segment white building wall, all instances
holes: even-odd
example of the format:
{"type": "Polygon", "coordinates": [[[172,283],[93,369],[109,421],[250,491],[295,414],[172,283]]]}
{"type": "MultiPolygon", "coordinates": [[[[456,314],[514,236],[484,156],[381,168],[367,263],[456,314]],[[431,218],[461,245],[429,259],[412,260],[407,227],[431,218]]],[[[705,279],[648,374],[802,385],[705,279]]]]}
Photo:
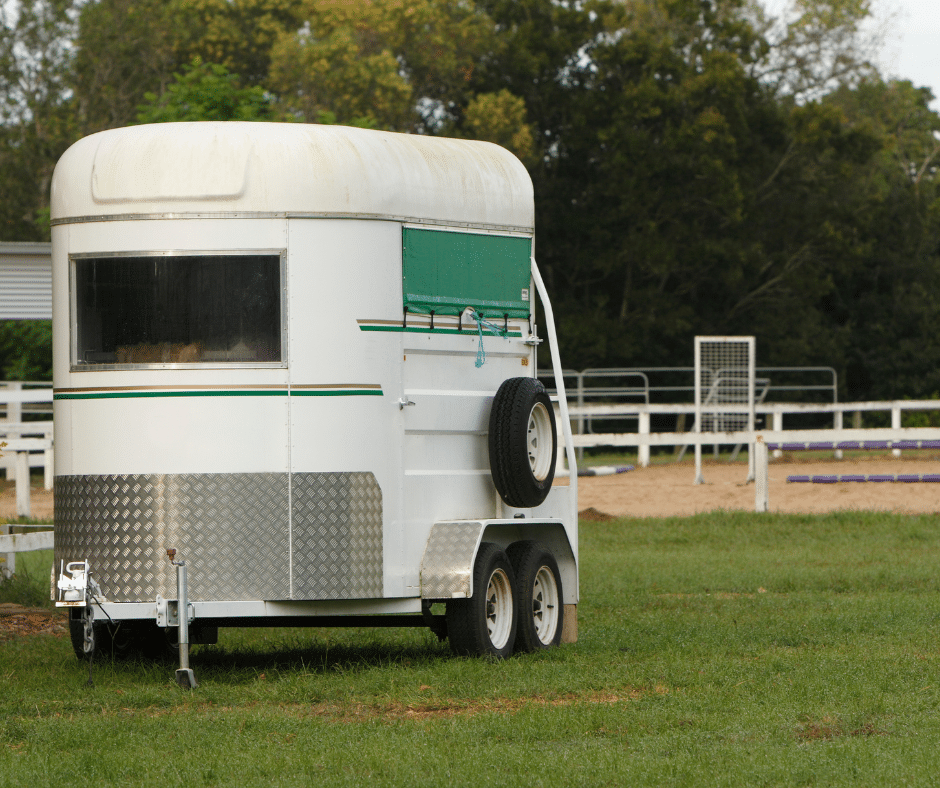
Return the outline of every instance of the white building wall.
{"type": "Polygon", "coordinates": [[[52,319],[51,253],[51,243],[42,243],[0,242],[0,320],[52,319]]]}

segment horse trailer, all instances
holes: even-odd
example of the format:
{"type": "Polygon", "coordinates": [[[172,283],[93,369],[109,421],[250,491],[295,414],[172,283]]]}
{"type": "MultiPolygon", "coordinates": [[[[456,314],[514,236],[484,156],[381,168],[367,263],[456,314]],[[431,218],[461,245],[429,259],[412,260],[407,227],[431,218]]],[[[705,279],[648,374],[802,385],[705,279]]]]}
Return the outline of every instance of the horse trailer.
{"type": "Polygon", "coordinates": [[[230,122],[160,124],[105,131],[80,140],[61,157],[52,182],[55,468],[55,557],[53,594],[58,605],[69,607],[73,644],[79,657],[96,648],[148,650],[175,633],[181,645],[215,642],[219,626],[428,626],[461,654],[504,656],[575,640],[578,593],[577,478],[551,308],[534,257],[534,206],[531,179],[516,157],[494,144],[319,125],[230,122]],[[536,377],[536,294],[543,307],[560,415],[536,377]],[[555,479],[557,447],[563,436],[570,474],[555,479]]]}

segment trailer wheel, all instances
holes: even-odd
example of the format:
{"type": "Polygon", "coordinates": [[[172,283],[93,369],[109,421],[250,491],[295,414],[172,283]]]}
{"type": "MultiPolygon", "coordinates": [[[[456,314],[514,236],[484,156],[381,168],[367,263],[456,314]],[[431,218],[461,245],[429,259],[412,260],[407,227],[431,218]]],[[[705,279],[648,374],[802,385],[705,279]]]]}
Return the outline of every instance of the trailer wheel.
{"type": "Polygon", "coordinates": [[[81,611],[75,610],[69,620],[70,641],[77,658],[86,661],[92,658],[111,658],[119,661],[138,658],[156,661],[173,656],[174,652],[172,644],[163,630],[150,623],[122,622],[115,624],[105,621],[94,620],[91,626],[90,638],[86,637],[86,623],[81,611]]]}
{"type": "Polygon", "coordinates": [[[542,545],[532,541],[516,542],[508,548],[507,554],[513,567],[517,583],[517,600],[518,622],[515,646],[517,651],[532,652],[556,646],[560,643],[563,626],[564,611],[561,579],[556,560],[551,552],[542,545]]]}
{"type": "Polygon", "coordinates": [[[482,543],[473,568],[473,594],[470,598],[449,600],[446,609],[447,628],[451,649],[459,655],[505,657],[510,656],[513,650],[517,626],[515,581],[512,567],[504,551],[493,543],[482,543]]]}
{"type": "Polygon", "coordinates": [[[493,481],[502,499],[510,506],[520,508],[535,507],[543,502],[551,488],[555,470],[557,433],[552,404],[542,384],[535,378],[521,377],[505,380],[500,386],[494,399],[489,420],[489,456],[493,481]]]}
{"type": "Polygon", "coordinates": [[[136,643],[135,633],[132,627],[123,623],[115,624],[99,621],[88,622],[85,616],[81,612],[76,616],[71,616],[69,622],[70,640],[77,658],[81,660],[90,660],[93,655],[113,657],[117,659],[127,658],[134,652],[136,643]]]}

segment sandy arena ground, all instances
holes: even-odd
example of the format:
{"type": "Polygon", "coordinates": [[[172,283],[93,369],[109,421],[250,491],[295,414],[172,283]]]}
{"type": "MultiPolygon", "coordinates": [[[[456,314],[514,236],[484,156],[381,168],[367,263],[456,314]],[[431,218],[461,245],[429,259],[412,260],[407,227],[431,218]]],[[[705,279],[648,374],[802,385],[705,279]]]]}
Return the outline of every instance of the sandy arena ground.
{"type": "MultiPolygon", "coordinates": [[[[31,486],[31,518],[42,520],[51,520],[53,516],[53,496],[51,491],[45,491],[41,486],[31,486]]],[[[0,521],[15,518],[16,514],[16,496],[14,483],[0,480],[0,521]]]]}
{"type": "MultiPolygon", "coordinates": [[[[888,456],[838,461],[800,461],[798,455],[790,455],[769,464],[769,503],[771,512],[792,513],[819,513],[840,510],[878,510],[905,513],[932,513],[940,511],[940,483],[848,483],[826,484],[787,483],[789,475],[906,474],[940,473],[940,461],[934,456],[911,456],[898,458],[888,456]]],[[[613,476],[579,478],[579,510],[591,509],[610,515],[647,516],[683,516],[720,509],[754,511],[755,489],[753,484],[746,484],[746,464],[711,463],[706,461],[703,467],[704,485],[694,485],[694,467],[691,463],[656,465],[613,476]]]]}
{"type": "MultiPolygon", "coordinates": [[[[905,474],[940,473],[940,457],[917,455],[909,452],[899,459],[884,455],[868,458],[838,461],[800,461],[799,455],[792,454],[771,462],[769,470],[769,499],[771,512],[816,513],[847,509],[892,511],[903,513],[932,513],[940,511],[940,483],[875,483],[799,484],[785,482],[788,475],[905,474]]],[[[704,485],[694,485],[694,468],[691,463],[659,464],[618,475],[601,477],[580,477],[579,482],[579,508],[616,516],[682,516],[721,509],[754,511],[755,485],[745,484],[746,468],[744,464],[713,463],[706,460],[703,469],[704,485]]],[[[53,516],[52,493],[32,487],[32,517],[50,520],[53,516]]],[[[15,510],[15,491],[11,483],[0,483],[0,517],[13,517],[15,510]]]]}

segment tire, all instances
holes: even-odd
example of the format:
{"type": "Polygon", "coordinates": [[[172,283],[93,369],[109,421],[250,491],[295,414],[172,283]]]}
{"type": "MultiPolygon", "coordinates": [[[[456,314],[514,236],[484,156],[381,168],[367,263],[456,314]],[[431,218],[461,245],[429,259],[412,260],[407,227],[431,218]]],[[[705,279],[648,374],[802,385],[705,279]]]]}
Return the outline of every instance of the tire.
{"type": "Polygon", "coordinates": [[[69,620],[70,639],[77,658],[87,662],[93,655],[95,659],[107,658],[122,661],[133,659],[141,659],[151,661],[164,660],[174,655],[173,646],[165,632],[150,622],[119,622],[115,624],[105,621],[95,620],[92,625],[92,640],[90,646],[85,641],[85,626],[80,610],[73,610],[69,620]]]}
{"type": "Polygon", "coordinates": [[[516,542],[508,548],[507,555],[513,567],[517,585],[517,616],[518,620],[515,651],[532,652],[554,647],[560,644],[564,620],[564,609],[561,579],[556,560],[551,552],[542,545],[532,541],[516,542]]]}
{"type": "Polygon", "coordinates": [[[553,407],[544,386],[535,378],[522,377],[508,379],[501,384],[494,399],[489,419],[489,455],[492,477],[497,490],[507,505],[517,508],[532,508],[542,503],[550,491],[555,472],[557,436],[553,407]]]}
{"type": "Polygon", "coordinates": [[[85,611],[81,609],[71,609],[69,617],[69,629],[71,645],[76,656],[79,660],[86,660],[90,659],[97,642],[97,635],[96,626],[93,622],[87,643],[85,635],[86,622],[82,615],[85,611]]]}
{"type": "Polygon", "coordinates": [[[473,568],[473,596],[467,599],[448,600],[446,610],[447,630],[451,648],[458,655],[506,658],[512,654],[516,637],[517,618],[515,580],[511,564],[503,550],[491,543],[482,543],[473,568]]]}

